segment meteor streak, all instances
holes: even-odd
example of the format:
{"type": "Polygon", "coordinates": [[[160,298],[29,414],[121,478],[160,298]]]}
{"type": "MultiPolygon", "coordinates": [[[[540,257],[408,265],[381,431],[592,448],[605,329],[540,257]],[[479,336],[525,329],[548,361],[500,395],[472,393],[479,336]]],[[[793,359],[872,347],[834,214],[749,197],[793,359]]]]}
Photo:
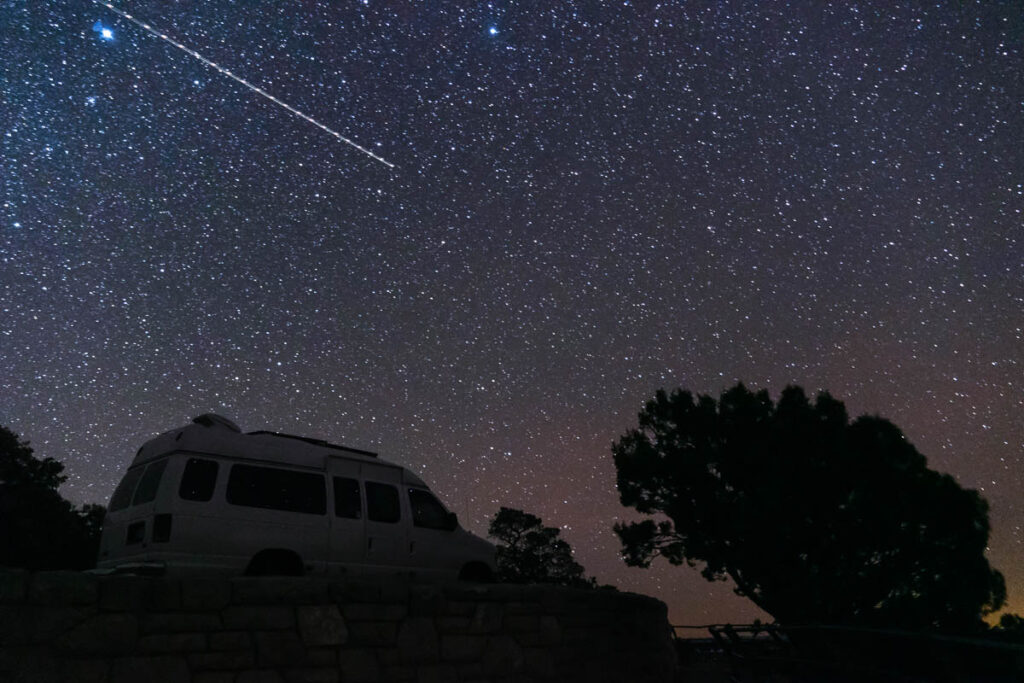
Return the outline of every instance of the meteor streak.
{"type": "Polygon", "coordinates": [[[90,0],[95,4],[103,6],[125,19],[140,27],[150,34],[167,42],[205,64],[303,119],[332,135],[338,139],[390,168],[394,169],[395,165],[378,155],[286,103],[250,82],[215,63],[193,50],[178,42],[144,22],[121,10],[109,3],[102,0],[90,0]]]}

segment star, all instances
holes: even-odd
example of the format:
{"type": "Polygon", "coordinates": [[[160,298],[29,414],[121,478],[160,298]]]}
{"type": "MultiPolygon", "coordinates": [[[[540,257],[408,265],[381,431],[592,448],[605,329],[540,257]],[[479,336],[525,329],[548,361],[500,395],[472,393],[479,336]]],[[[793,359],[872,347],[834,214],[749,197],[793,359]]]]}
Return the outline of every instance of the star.
{"type": "Polygon", "coordinates": [[[106,41],[112,41],[114,38],[114,33],[111,28],[104,26],[101,21],[97,20],[92,27],[93,31],[99,34],[100,39],[106,41]]]}

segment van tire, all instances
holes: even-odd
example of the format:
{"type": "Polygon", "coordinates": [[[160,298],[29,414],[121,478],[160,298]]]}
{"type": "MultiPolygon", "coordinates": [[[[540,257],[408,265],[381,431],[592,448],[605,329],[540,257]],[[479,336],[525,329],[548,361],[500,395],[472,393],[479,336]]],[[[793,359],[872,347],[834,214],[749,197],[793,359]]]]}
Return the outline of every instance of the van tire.
{"type": "Polygon", "coordinates": [[[464,565],[459,574],[458,579],[462,581],[477,583],[492,583],[494,579],[492,570],[485,564],[478,562],[472,562],[464,565]]]}
{"type": "Polygon", "coordinates": [[[304,566],[300,557],[294,551],[279,549],[269,549],[258,552],[250,561],[245,572],[245,576],[302,576],[304,572],[304,566]]]}

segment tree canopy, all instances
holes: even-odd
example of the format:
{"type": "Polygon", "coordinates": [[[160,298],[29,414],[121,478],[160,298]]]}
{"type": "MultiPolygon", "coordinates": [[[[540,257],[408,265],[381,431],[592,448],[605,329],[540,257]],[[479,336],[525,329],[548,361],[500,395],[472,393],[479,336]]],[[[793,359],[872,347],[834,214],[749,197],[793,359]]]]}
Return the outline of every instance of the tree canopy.
{"type": "Polygon", "coordinates": [[[963,489],[951,476],[928,469],[926,460],[895,425],[883,418],[864,416],[850,422],[843,403],[822,392],[812,404],[800,387],[788,386],[775,405],[765,390],[755,393],[740,384],[715,398],[683,391],[658,392],[639,415],[639,428],[629,431],[612,446],[621,504],[658,518],[616,526],[627,564],[646,567],[659,554],[674,564],[702,565],[702,575],[709,580],[733,579],[737,590],[782,623],[827,623],[960,632],[984,629],[980,616],[1000,608],[1006,598],[1003,578],[985,559],[989,530],[987,502],[975,491],[963,489]]]}
{"type": "Polygon", "coordinates": [[[35,569],[84,569],[94,566],[104,512],[103,505],[86,505],[79,509],[60,495],[57,488],[67,479],[63,474],[64,465],[51,458],[39,459],[34,456],[32,448],[9,429],[0,426],[0,564],[35,569]]]}
{"type": "Polygon", "coordinates": [[[570,545],[560,537],[560,530],[552,527],[545,527],[539,517],[516,509],[502,507],[490,523],[488,535],[499,542],[497,552],[498,580],[510,583],[544,583],[571,586],[593,586],[593,580],[584,578],[584,568],[574,560],[570,545]]]}

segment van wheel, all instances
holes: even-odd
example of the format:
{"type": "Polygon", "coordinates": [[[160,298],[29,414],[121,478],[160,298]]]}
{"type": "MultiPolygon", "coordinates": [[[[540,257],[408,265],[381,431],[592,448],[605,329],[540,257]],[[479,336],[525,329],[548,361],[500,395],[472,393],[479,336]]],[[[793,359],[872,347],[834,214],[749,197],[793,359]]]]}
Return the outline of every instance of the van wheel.
{"type": "Polygon", "coordinates": [[[304,572],[304,567],[301,559],[295,552],[288,550],[273,549],[261,551],[253,557],[245,571],[245,576],[302,576],[304,572]]]}
{"type": "Polygon", "coordinates": [[[491,569],[485,564],[477,562],[473,562],[465,565],[461,570],[458,577],[460,581],[479,583],[491,583],[494,579],[491,569]]]}

